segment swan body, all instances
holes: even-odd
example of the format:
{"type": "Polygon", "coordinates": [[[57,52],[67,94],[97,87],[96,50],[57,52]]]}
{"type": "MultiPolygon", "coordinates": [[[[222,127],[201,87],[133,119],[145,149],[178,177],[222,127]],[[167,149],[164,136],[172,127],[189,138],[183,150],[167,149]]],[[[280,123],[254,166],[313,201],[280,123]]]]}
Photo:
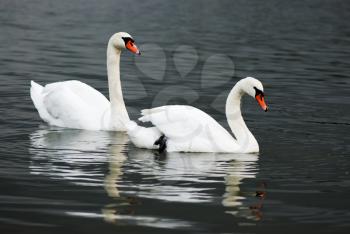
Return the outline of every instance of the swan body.
{"type": "Polygon", "coordinates": [[[131,140],[137,147],[143,148],[154,149],[159,148],[155,144],[162,136],[166,141],[166,150],[169,152],[210,152],[243,153],[250,153],[259,152],[259,146],[256,140],[247,127],[242,117],[240,107],[241,97],[246,93],[256,98],[261,106],[266,111],[267,107],[263,98],[263,87],[260,81],[254,78],[249,77],[239,81],[231,91],[227,99],[226,106],[226,114],[229,125],[235,137],[235,138],[224,128],[210,116],[204,112],[194,107],[185,105],[169,105],[150,109],[142,110],[142,117],[138,119],[142,122],[150,122],[155,126],[148,128],[140,126],[131,120],[127,125],[128,133],[131,140]]]}
{"type": "Polygon", "coordinates": [[[92,130],[101,130],[126,131],[125,124],[130,120],[124,103],[120,79],[120,73],[119,68],[121,51],[125,48],[134,53],[140,54],[131,36],[123,32],[113,34],[108,43],[107,52],[107,63],[109,92],[110,100],[94,88],[82,82],[73,80],[53,83],[42,86],[31,80],[31,87],[30,92],[32,100],[41,118],[46,122],[51,125],[62,127],[92,130]]]}

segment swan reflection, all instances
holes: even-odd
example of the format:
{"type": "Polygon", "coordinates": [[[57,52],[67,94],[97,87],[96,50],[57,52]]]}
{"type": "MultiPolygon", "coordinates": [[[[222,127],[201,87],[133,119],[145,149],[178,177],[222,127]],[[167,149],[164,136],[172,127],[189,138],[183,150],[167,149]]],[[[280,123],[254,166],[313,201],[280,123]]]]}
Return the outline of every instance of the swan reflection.
{"type": "Polygon", "coordinates": [[[141,219],[135,216],[138,206],[142,205],[140,199],[145,198],[174,202],[203,203],[215,203],[219,202],[225,207],[226,213],[236,216],[259,220],[262,215],[260,210],[263,198],[255,197],[255,193],[242,192],[240,188],[245,179],[255,179],[258,171],[257,163],[258,155],[248,154],[189,153],[169,153],[162,155],[149,150],[141,150],[128,145],[128,136],[123,133],[44,128],[30,134],[30,142],[31,162],[29,168],[32,174],[43,175],[68,181],[80,186],[103,186],[111,201],[102,207],[102,216],[108,223],[128,222],[132,220],[139,224],[154,217],[145,217],[141,219]],[[216,189],[224,183],[224,194],[216,189]],[[107,163],[108,171],[104,170],[107,163]]]}
{"type": "MultiPolygon", "coordinates": [[[[73,183],[77,185],[88,186],[99,186],[103,185],[107,194],[110,198],[118,200],[118,204],[111,203],[106,205],[102,210],[102,215],[105,220],[109,222],[116,221],[117,207],[127,204],[128,205],[135,203],[131,197],[124,198],[120,196],[119,183],[123,174],[122,169],[123,164],[126,159],[125,149],[128,139],[127,135],[123,133],[100,131],[90,131],[69,129],[53,128],[45,128],[32,133],[30,136],[31,145],[30,150],[32,158],[29,168],[32,174],[42,174],[54,178],[59,178],[73,183]],[[100,167],[108,163],[108,172],[105,176],[105,174],[100,167]]],[[[69,212],[74,215],[75,213],[69,212]]]]}
{"type": "Polygon", "coordinates": [[[255,214],[258,210],[256,204],[260,202],[260,198],[255,198],[256,194],[252,192],[248,194],[253,200],[252,204],[245,202],[247,194],[241,192],[240,187],[244,179],[255,179],[258,171],[257,165],[258,155],[252,154],[193,153],[182,153],[174,152],[161,155],[148,150],[132,149],[131,148],[128,159],[135,169],[142,175],[143,182],[140,186],[136,196],[176,202],[176,201],[196,203],[212,203],[222,198],[221,204],[228,209],[226,213],[255,220],[261,219],[255,214]],[[225,190],[224,194],[217,194],[212,183],[222,183],[223,181],[225,185],[225,190]]]}
{"type": "Polygon", "coordinates": [[[139,204],[137,198],[128,196],[121,196],[119,188],[121,187],[123,172],[122,168],[127,158],[125,154],[126,146],[128,139],[127,135],[123,133],[119,133],[118,137],[116,140],[117,144],[112,145],[108,151],[108,161],[109,169],[107,174],[104,180],[104,187],[106,191],[108,196],[114,201],[106,205],[102,209],[103,218],[106,222],[113,223],[118,223],[118,220],[122,218],[122,216],[134,214],[135,205],[139,204]]]}
{"type": "Polygon", "coordinates": [[[107,160],[106,151],[110,143],[111,136],[112,138],[114,134],[110,132],[94,131],[89,131],[69,129],[51,128],[45,128],[36,131],[30,135],[31,146],[29,150],[31,154],[31,162],[29,167],[31,174],[42,174],[50,177],[68,180],[75,184],[90,186],[100,186],[104,173],[99,169],[107,160]]]}

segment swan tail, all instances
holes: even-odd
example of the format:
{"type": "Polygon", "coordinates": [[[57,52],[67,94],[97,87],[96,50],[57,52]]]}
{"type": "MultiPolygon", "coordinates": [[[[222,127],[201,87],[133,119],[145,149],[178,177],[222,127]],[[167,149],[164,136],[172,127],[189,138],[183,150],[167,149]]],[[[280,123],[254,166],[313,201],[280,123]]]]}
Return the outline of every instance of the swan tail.
{"type": "Polygon", "coordinates": [[[155,108],[149,109],[145,109],[141,110],[141,115],[143,116],[138,119],[138,120],[142,122],[152,122],[152,120],[156,120],[157,118],[163,116],[167,109],[165,108],[167,107],[157,107],[155,108]]]}
{"type": "Polygon", "coordinates": [[[150,116],[152,113],[152,109],[145,109],[141,110],[141,112],[142,118],[141,116],[138,120],[142,122],[150,122],[150,116]]]}
{"type": "Polygon", "coordinates": [[[40,118],[49,123],[51,118],[50,114],[47,111],[44,104],[43,99],[43,91],[44,87],[37,83],[33,81],[31,81],[30,95],[35,107],[38,111],[40,118]]]}
{"type": "Polygon", "coordinates": [[[162,135],[160,131],[155,127],[145,127],[139,126],[136,122],[132,121],[130,121],[124,126],[126,126],[129,137],[132,142],[136,147],[141,148],[152,149],[156,149],[160,148],[158,146],[154,144],[162,135]]]}

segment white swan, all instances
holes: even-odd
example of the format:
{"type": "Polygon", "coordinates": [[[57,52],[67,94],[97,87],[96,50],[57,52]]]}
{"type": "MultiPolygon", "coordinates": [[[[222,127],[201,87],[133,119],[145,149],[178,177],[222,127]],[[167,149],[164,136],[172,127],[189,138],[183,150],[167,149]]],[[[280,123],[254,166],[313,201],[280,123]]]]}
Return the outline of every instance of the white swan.
{"type": "Polygon", "coordinates": [[[240,108],[241,98],[245,93],[255,98],[263,109],[267,112],[267,106],[264,100],[263,86],[260,81],[252,77],[248,77],[239,81],[233,88],[229,94],[226,103],[226,116],[230,127],[235,137],[235,138],[209,115],[198,109],[190,106],[180,105],[175,105],[163,106],[151,109],[142,110],[142,117],[138,119],[143,122],[150,122],[155,126],[147,128],[137,125],[135,122],[131,121],[126,125],[128,129],[128,133],[131,140],[137,147],[143,148],[165,150],[169,152],[219,152],[250,153],[259,152],[259,146],[256,140],[247,127],[242,117],[240,108]]]}
{"type": "Polygon", "coordinates": [[[30,92],[32,100],[42,119],[49,124],[62,127],[92,130],[103,130],[126,131],[124,124],[130,120],[124,103],[121,85],[119,68],[120,64],[120,57],[122,49],[127,49],[136,54],[140,53],[131,36],[128,33],[120,32],[113,35],[108,42],[107,53],[107,65],[108,75],[109,95],[110,101],[102,94],[95,89],[88,85],[79,81],[74,80],[54,83],[49,84],[44,87],[31,80],[31,88],[30,92]]]}

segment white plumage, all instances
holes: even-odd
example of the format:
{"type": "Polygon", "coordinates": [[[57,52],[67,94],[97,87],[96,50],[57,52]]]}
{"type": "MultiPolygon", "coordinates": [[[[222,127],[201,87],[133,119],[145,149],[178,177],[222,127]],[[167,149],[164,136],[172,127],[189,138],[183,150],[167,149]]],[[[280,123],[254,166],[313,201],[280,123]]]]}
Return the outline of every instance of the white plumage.
{"type": "Polygon", "coordinates": [[[157,148],[154,144],[156,140],[163,135],[166,137],[167,149],[168,152],[225,152],[246,153],[259,152],[259,147],[257,142],[245,124],[240,111],[240,104],[241,96],[245,93],[255,96],[255,91],[254,87],[263,92],[262,84],[258,80],[249,77],[238,82],[229,94],[226,105],[226,113],[230,127],[234,134],[236,139],[213,118],[204,112],[194,107],[185,105],[171,105],[142,110],[139,120],[143,122],[151,122],[155,127],[148,128],[139,126],[132,121],[127,125],[128,133],[132,142],[138,147],[152,149],[157,148]]]}
{"type": "Polygon", "coordinates": [[[120,71],[119,69],[121,50],[126,48],[135,54],[140,54],[130,35],[124,32],[120,32],[113,35],[108,42],[107,53],[107,64],[110,101],[102,94],[90,86],[82,82],[73,80],[69,81],[59,82],[49,84],[44,87],[31,80],[31,88],[30,92],[34,105],[38,111],[41,118],[46,122],[51,125],[62,127],[92,130],[101,130],[126,131],[125,124],[130,121],[124,102],[123,97],[120,79],[120,71]]]}
{"type": "Polygon", "coordinates": [[[58,82],[49,84],[44,87],[32,81],[30,93],[34,104],[39,113],[40,116],[43,120],[51,125],[62,127],[92,130],[99,130],[103,129],[108,130],[110,126],[106,125],[109,123],[110,115],[110,103],[107,98],[95,89],[79,81],[71,80],[73,81],[58,82]]]}
{"type": "MultiPolygon", "coordinates": [[[[182,151],[187,152],[226,152],[228,148],[231,151],[238,150],[239,146],[228,132],[210,116],[204,112],[192,106],[180,105],[171,105],[169,106],[164,106],[151,109],[142,110],[142,117],[138,119],[143,122],[150,122],[157,127],[149,128],[142,128],[143,131],[135,132],[131,135],[140,134],[135,138],[140,139],[147,139],[148,144],[147,144],[142,148],[154,148],[153,144],[163,133],[168,139],[167,151],[170,152],[182,151]],[[146,134],[144,131],[152,132],[152,134],[146,134]],[[146,137],[141,137],[142,133],[146,137]],[[220,141],[216,141],[215,139],[220,139],[220,141]]],[[[142,147],[139,142],[136,146],[142,147]]]]}

